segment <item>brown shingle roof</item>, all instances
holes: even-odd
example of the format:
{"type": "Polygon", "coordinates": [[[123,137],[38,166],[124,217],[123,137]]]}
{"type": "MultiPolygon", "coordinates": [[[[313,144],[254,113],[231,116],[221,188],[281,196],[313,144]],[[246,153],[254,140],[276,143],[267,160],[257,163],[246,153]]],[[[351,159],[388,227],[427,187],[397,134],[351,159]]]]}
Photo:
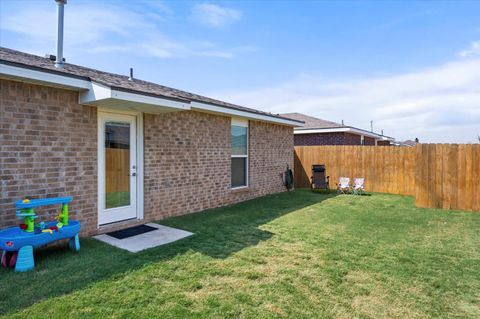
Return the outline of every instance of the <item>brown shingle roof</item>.
{"type": "Polygon", "coordinates": [[[330,128],[349,127],[338,123],[321,119],[310,116],[300,113],[283,113],[285,114],[280,114],[280,116],[288,118],[299,121],[301,121],[305,122],[305,125],[301,128],[304,129],[313,129],[330,128]]]}
{"type": "Polygon", "coordinates": [[[131,91],[141,94],[157,96],[164,98],[189,102],[191,101],[205,103],[226,108],[283,119],[292,120],[278,115],[229,103],[188,92],[137,79],[130,81],[127,76],[120,75],[101,71],[72,64],[66,63],[63,69],[55,68],[53,63],[50,59],[6,48],[0,46],[0,60],[12,64],[55,73],[84,78],[120,90],[131,91]]]}

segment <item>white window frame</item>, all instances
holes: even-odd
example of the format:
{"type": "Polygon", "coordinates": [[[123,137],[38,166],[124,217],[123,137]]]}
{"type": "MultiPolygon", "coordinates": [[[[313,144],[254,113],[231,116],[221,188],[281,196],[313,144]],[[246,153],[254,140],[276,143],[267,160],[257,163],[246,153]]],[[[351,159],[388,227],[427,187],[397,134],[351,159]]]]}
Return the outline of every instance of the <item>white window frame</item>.
{"type": "MultiPolygon", "coordinates": [[[[247,139],[246,143],[247,150],[246,155],[235,155],[231,154],[231,159],[234,158],[244,158],[246,159],[245,164],[245,185],[234,187],[233,188],[230,180],[230,189],[233,190],[245,188],[249,188],[249,121],[245,119],[237,118],[232,118],[231,122],[231,126],[237,126],[246,127],[247,129],[247,135],[246,133],[247,139]]],[[[230,160],[230,170],[232,174],[232,165],[230,160]]],[[[232,138],[231,135],[231,128],[230,131],[230,138],[232,138]]]]}

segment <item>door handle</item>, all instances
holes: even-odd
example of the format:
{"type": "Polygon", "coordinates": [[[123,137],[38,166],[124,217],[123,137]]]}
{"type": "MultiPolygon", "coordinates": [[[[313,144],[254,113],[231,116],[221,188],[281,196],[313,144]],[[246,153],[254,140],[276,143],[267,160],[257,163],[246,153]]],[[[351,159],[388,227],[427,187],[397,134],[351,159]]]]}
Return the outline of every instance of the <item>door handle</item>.
{"type": "Polygon", "coordinates": [[[128,175],[126,176],[130,176],[135,177],[136,175],[135,171],[134,173],[128,175]]]}

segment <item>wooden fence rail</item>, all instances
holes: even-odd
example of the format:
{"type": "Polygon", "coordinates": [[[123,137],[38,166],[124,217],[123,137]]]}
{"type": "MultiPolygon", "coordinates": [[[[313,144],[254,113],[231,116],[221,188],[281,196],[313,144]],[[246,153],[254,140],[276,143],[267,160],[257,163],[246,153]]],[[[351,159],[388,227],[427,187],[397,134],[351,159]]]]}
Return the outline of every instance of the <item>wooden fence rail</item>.
{"type": "Polygon", "coordinates": [[[330,187],[335,188],[340,177],[364,177],[366,191],[416,196],[416,206],[425,207],[480,211],[480,145],[432,144],[421,144],[416,147],[364,146],[295,146],[295,187],[311,187],[311,167],[315,164],[324,164],[330,179],[330,187]]]}

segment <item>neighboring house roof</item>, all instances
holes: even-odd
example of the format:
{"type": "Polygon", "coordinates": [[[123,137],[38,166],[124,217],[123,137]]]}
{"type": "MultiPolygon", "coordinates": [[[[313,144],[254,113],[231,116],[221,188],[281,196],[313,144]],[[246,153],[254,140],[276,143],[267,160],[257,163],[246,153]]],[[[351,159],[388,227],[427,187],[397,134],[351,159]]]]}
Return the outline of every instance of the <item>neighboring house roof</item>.
{"type": "MultiPolygon", "coordinates": [[[[106,88],[111,90],[109,98],[113,98],[112,91],[137,94],[145,96],[156,97],[186,104],[199,103],[205,104],[231,110],[258,115],[271,119],[271,121],[294,126],[302,126],[303,122],[282,117],[278,115],[221,101],[196,94],[183,91],[138,79],[129,80],[128,76],[120,75],[101,71],[72,64],[65,63],[63,69],[55,67],[53,62],[50,59],[2,47],[0,47],[0,75],[8,75],[9,72],[18,76],[18,72],[9,70],[7,66],[25,68],[43,72],[47,72],[53,75],[61,75],[74,78],[78,80],[85,80],[94,83],[97,87],[92,88],[102,93],[101,89],[106,88]]],[[[85,97],[86,102],[99,101],[94,96],[85,97]]],[[[96,91],[94,95],[99,95],[96,91]]]]}
{"type": "Polygon", "coordinates": [[[374,138],[378,140],[385,140],[394,141],[394,138],[373,132],[350,126],[310,116],[305,114],[299,113],[283,113],[285,114],[280,114],[281,116],[304,122],[305,124],[301,127],[297,127],[293,130],[295,134],[307,134],[322,133],[345,132],[367,136],[374,138]]]}
{"type": "Polygon", "coordinates": [[[408,140],[404,141],[399,141],[395,143],[395,145],[402,146],[413,147],[417,145],[417,142],[416,142],[412,140],[408,140]]]}
{"type": "Polygon", "coordinates": [[[280,114],[281,116],[290,118],[296,120],[302,121],[306,124],[301,128],[307,129],[320,128],[330,128],[347,127],[347,126],[334,122],[325,120],[323,119],[317,118],[300,113],[283,113],[285,114],[280,114]]]}

